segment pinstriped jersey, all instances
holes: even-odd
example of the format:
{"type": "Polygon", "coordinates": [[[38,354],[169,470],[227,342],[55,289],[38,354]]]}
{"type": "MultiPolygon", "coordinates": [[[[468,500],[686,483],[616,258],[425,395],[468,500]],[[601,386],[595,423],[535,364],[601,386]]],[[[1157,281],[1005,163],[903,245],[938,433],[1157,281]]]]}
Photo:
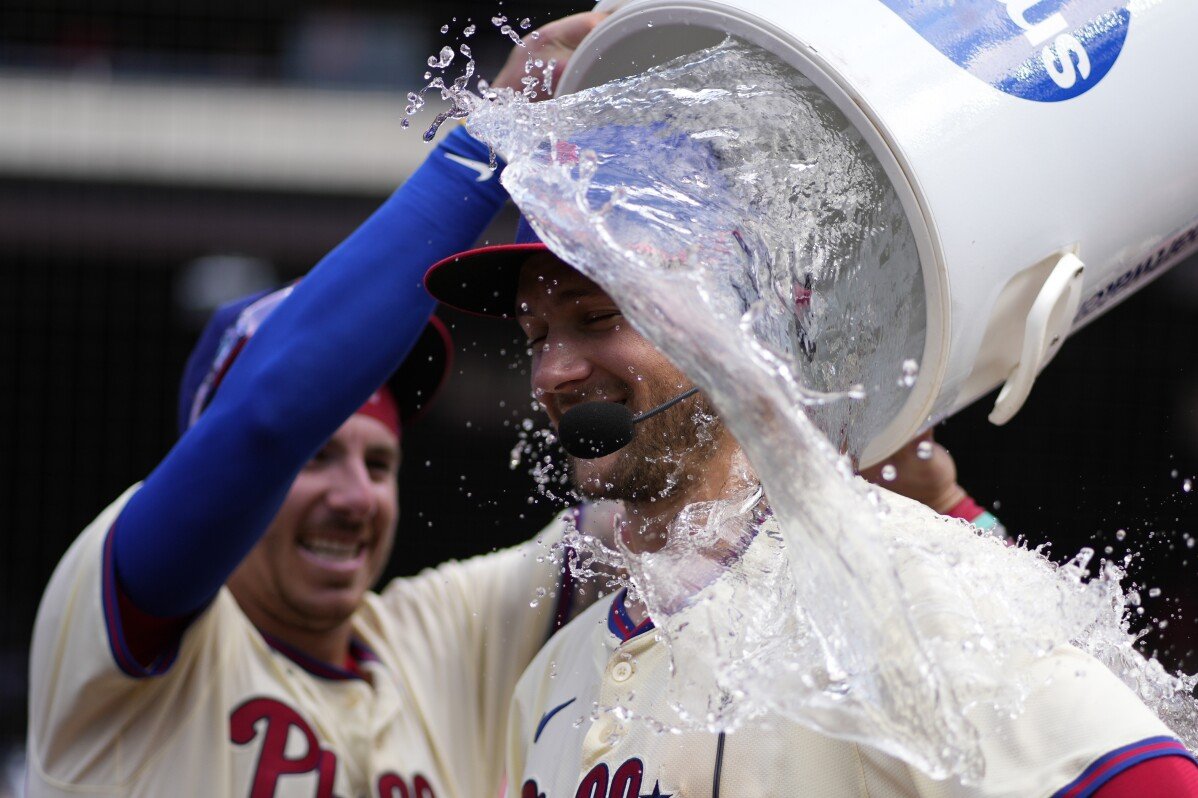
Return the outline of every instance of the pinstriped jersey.
{"type": "MultiPolygon", "coordinates": [[[[502,747],[498,741],[516,679],[549,633],[554,601],[529,606],[538,586],[554,591],[560,570],[536,542],[393,581],[380,594],[370,593],[352,621],[359,675],[314,662],[257,631],[225,588],[188,628],[176,650],[144,669],[125,648],[117,612],[109,531],[132,490],[106,510],[77,540],[54,573],[40,607],[33,639],[28,781],[29,798],[67,795],[332,798],[470,798],[494,794],[502,779],[502,747]]],[[[559,518],[542,536],[547,546],[565,522],[559,518]]]]}

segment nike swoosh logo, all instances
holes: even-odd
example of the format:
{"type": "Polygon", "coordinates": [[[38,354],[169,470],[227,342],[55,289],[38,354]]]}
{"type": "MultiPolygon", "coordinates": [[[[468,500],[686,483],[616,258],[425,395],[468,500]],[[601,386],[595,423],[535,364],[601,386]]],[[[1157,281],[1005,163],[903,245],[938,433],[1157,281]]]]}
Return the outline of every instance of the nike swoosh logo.
{"type": "Polygon", "coordinates": [[[462,156],[451,153],[446,153],[445,157],[450,160],[477,172],[476,182],[484,182],[490,179],[493,175],[493,171],[489,164],[466,158],[462,156]]]}
{"type": "Polygon", "coordinates": [[[534,744],[538,741],[543,730],[551,718],[563,709],[573,703],[576,699],[576,697],[568,700],[545,713],[542,717],[536,729],[534,736],[534,744]]]}

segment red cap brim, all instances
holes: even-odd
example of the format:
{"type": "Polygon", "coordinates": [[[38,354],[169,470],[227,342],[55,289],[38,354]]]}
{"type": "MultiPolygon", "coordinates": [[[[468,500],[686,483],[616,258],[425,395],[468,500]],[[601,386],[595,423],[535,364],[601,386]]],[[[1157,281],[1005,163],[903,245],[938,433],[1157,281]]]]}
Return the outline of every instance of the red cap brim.
{"type": "Polygon", "coordinates": [[[526,261],[534,254],[550,251],[543,243],[524,243],[481,247],[457,254],[436,263],[425,273],[424,284],[431,295],[444,304],[467,313],[494,318],[513,318],[515,309],[515,302],[520,270],[526,261]]]}

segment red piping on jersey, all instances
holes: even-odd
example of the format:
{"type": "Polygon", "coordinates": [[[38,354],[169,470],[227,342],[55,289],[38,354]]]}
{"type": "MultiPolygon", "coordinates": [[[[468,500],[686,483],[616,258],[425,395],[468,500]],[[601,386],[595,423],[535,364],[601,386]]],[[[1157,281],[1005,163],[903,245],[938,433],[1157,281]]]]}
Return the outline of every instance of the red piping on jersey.
{"type": "Polygon", "coordinates": [[[189,620],[185,618],[158,618],[142,612],[122,591],[115,571],[114,544],[115,522],[106,533],[103,547],[101,569],[101,603],[110,650],[117,667],[128,676],[139,679],[161,675],[167,672],[173,664],[178,654],[178,639],[189,620]],[[149,664],[142,664],[135,652],[139,653],[149,664]],[[126,625],[131,634],[126,636],[126,625]]]}
{"type": "Polygon", "coordinates": [[[1076,779],[1054,794],[1052,798],[1091,798],[1099,788],[1120,773],[1141,762],[1159,757],[1170,756],[1180,756],[1195,761],[1189,751],[1177,739],[1161,736],[1146,739],[1114,750],[1095,761],[1076,779]]]}
{"type": "Polygon", "coordinates": [[[625,642],[645,632],[655,628],[651,618],[647,617],[638,625],[634,624],[628,613],[625,603],[626,599],[627,589],[623,588],[617,593],[612,602],[608,615],[608,625],[613,634],[621,640],[625,642]]]}
{"type": "MultiPolygon", "coordinates": [[[[314,658],[274,636],[259,629],[264,641],[274,650],[284,656],[309,673],[319,678],[338,681],[355,680],[366,680],[365,674],[358,669],[350,670],[334,666],[314,658]]],[[[363,643],[351,638],[349,656],[359,665],[365,662],[378,662],[379,658],[363,643]]]]}
{"type": "Polygon", "coordinates": [[[1093,794],[1094,798],[1144,798],[1148,796],[1169,796],[1173,798],[1198,798],[1198,765],[1192,760],[1178,756],[1164,756],[1141,762],[1115,775],[1093,794]]]}

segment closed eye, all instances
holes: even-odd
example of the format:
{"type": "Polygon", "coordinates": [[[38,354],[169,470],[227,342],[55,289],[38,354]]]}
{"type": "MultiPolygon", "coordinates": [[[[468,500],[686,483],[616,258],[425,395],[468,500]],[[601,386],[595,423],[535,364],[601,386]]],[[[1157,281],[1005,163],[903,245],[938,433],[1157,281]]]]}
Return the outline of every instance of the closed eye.
{"type": "Polygon", "coordinates": [[[618,310],[611,310],[588,314],[585,320],[586,324],[596,324],[613,319],[622,315],[618,310]]]}

